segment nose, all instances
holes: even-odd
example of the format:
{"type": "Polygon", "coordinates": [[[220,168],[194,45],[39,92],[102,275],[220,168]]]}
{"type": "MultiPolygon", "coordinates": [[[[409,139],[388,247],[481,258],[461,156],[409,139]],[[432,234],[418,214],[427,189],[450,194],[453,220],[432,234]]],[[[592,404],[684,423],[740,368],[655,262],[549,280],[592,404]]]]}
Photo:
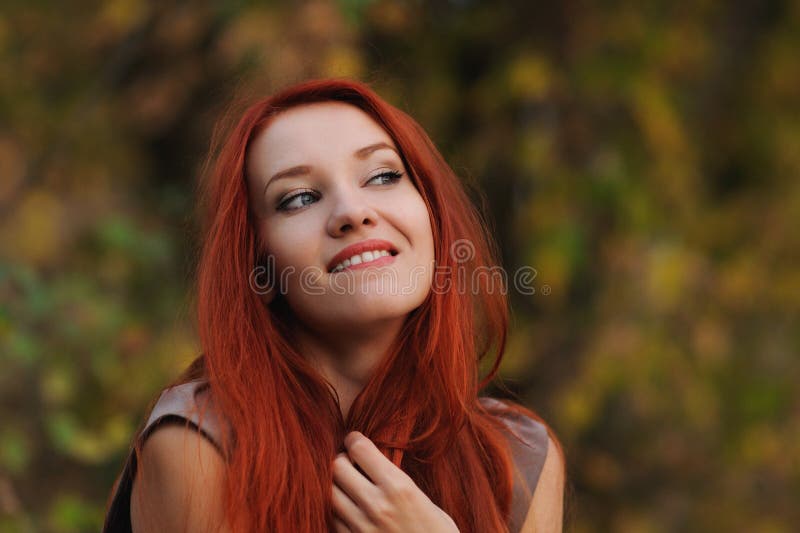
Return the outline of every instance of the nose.
{"type": "Polygon", "coordinates": [[[377,221],[377,214],[371,206],[361,197],[357,194],[351,193],[338,197],[335,206],[328,220],[327,229],[328,233],[332,236],[337,237],[341,236],[350,231],[356,231],[362,228],[362,226],[374,226],[377,221]]]}

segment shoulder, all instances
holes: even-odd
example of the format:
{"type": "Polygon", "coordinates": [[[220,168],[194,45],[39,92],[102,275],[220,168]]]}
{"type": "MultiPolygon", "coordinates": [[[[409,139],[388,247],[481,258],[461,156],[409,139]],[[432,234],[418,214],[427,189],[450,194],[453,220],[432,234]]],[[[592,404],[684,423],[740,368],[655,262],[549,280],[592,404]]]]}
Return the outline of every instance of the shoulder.
{"type": "Polygon", "coordinates": [[[163,390],[151,411],[141,437],[146,440],[150,433],[162,424],[171,421],[180,421],[199,432],[216,446],[219,450],[223,450],[224,438],[230,434],[227,424],[223,424],[223,418],[218,410],[217,405],[206,381],[201,379],[191,381],[173,386],[163,390]]]}
{"type": "Polygon", "coordinates": [[[515,476],[512,531],[529,532],[535,531],[542,532],[561,531],[563,508],[563,495],[565,480],[565,462],[561,447],[544,422],[525,413],[526,409],[518,409],[515,403],[481,396],[480,402],[487,411],[501,419],[509,431],[509,445],[516,469],[519,471],[520,477],[515,476]]]}
{"type": "Polygon", "coordinates": [[[542,422],[520,411],[514,411],[514,404],[501,400],[486,397],[480,397],[479,401],[488,412],[498,417],[504,424],[508,431],[510,448],[516,464],[525,477],[531,493],[536,486],[544,464],[549,447],[548,442],[549,437],[547,426],[542,422]]]}
{"type": "Polygon", "coordinates": [[[209,531],[224,531],[222,500],[226,471],[226,463],[218,442],[219,427],[214,409],[207,409],[206,402],[199,401],[203,389],[201,381],[194,381],[166,389],[159,398],[139,439],[140,447],[139,462],[131,491],[130,509],[131,525],[134,532],[143,532],[173,530],[209,531]]]}
{"type": "Polygon", "coordinates": [[[565,462],[560,446],[548,435],[546,456],[543,466],[526,519],[521,530],[522,533],[531,532],[561,532],[563,525],[563,505],[565,482],[565,462]]]}
{"type": "Polygon", "coordinates": [[[225,531],[221,528],[223,521],[222,494],[225,472],[225,462],[215,446],[198,432],[176,424],[165,424],[158,427],[143,443],[138,472],[133,484],[131,499],[131,525],[134,532],[185,530],[198,531],[225,531]]]}

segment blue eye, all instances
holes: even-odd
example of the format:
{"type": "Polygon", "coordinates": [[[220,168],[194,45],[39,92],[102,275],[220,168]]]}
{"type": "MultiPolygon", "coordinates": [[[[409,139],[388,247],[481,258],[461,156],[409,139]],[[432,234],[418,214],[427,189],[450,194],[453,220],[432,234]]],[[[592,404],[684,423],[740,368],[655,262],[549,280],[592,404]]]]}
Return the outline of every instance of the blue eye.
{"type": "MultiPolygon", "coordinates": [[[[277,211],[294,211],[312,203],[317,200],[316,192],[309,190],[299,192],[288,197],[279,202],[277,206],[277,211]]],[[[367,183],[372,182],[378,178],[378,185],[387,185],[395,183],[403,176],[402,172],[395,170],[390,170],[379,174],[369,179],[367,183]]]]}
{"type": "Polygon", "coordinates": [[[403,173],[395,170],[380,173],[369,180],[368,179],[368,183],[378,178],[382,178],[381,184],[388,184],[396,182],[402,177],[403,173]]]}
{"type": "Polygon", "coordinates": [[[291,211],[312,203],[315,198],[313,193],[309,191],[302,191],[302,192],[289,196],[278,204],[277,209],[281,211],[291,211]],[[293,207],[288,207],[297,199],[301,199],[300,204],[293,207]],[[306,199],[311,199],[307,201],[306,199]]]}

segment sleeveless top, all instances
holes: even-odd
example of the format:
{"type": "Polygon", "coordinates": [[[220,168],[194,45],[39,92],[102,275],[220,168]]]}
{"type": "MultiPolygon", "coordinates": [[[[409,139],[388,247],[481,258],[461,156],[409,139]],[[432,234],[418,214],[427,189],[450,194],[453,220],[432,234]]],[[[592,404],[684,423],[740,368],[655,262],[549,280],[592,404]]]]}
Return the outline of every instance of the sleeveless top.
{"type": "MultiPolygon", "coordinates": [[[[515,469],[513,481],[512,505],[508,523],[510,533],[519,532],[527,515],[542,469],[549,444],[547,430],[543,424],[526,416],[514,413],[500,417],[516,437],[508,438],[515,469]]],[[[203,380],[195,380],[164,390],[161,394],[150,415],[139,438],[142,443],[160,425],[170,421],[181,423],[203,435],[222,454],[220,435],[224,427],[213,405],[213,400],[208,393],[208,384],[203,380]]],[[[132,445],[123,468],[114,486],[103,528],[104,533],[132,533],[130,517],[130,505],[133,482],[137,469],[135,452],[132,445]]],[[[480,396],[479,402],[488,410],[501,404],[499,400],[480,396]]]]}

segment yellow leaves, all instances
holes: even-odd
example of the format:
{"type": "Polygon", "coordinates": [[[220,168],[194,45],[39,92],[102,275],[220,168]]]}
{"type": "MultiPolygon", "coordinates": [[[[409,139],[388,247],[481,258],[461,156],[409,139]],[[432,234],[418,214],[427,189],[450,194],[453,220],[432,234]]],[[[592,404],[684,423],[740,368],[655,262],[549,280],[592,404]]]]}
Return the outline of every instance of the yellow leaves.
{"type": "Polygon", "coordinates": [[[101,3],[101,8],[97,15],[98,19],[96,26],[117,35],[123,34],[142,22],[149,13],[150,9],[150,3],[144,0],[112,0],[101,3]]]}
{"type": "Polygon", "coordinates": [[[556,130],[547,128],[541,127],[529,127],[519,135],[516,148],[517,158],[522,171],[543,181],[555,179],[554,173],[558,171],[556,130]]]}
{"type": "Polygon", "coordinates": [[[76,432],[74,439],[69,446],[69,452],[75,457],[89,463],[98,463],[107,459],[128,441],[134,429],[125,415],[117,414],[107,418],[104,425],[100,431],[91,431],[80,429],[76,432]]]}
{"type": "Polygon", "coordinates": [[[699,176],[688,130],[684,126],[681,113],[665,86],[656,79],[644,78],[633,84],[632,95],[633,115],[644,137],[648,154],[652,161],[648,170],[650,178],[654,180],[659,194],[671,208],[685,210],[684,204],[692,205],[697,197],[699,176]]]}
{"type": "MultiPolygon", "coordinates": [[[[536,340],[530,329],[524,327],[522,328],[514,328],[509,334],[508,340],[500,371],[501,376],[513,377],[522,373],[534,363],[534,356],[536,352],[536,340]]],[[[486,368],[482,370],[482,375],[487,373],[492,362],[484,359],[483,364],[486,368]]]]}
{"type": "MultiPolygon", "coordinates": [[[[607,411],[609,402],[624,406],[625,425],[634,427],[648,420],[665,420],[671,417],[681,420],[681,428],[700,435],[720,431],[721,404],[716,387],[698,372],[692,362],[691,355],[683,350],[679,343],[659,335],[646,336],[634,322],[613,322],[601,330],[581,332],[594,340],[577,374],[573,376],[556,402],[558,410],[557,418],[566,432],[575,438],[595,425],[605,423],[599,416],[607,411]]],[[[658,457],[667,457],[669,450],[658,450],[658,457]]],[[[686,458],[678,457],[674,460],[678,463],[686,458]]]]}
{"type": "Polygon", "coordinates": [[[528,52],[513,60],[508,68],[507,75],[508,90],[511,97],[524,100],[541,99],[547,95],[554,81],[553,74],[545,57],[528,52]]]}
{"type": "Polygon", "coordinates": [[[308,76],[319,77],[327,76],[360,77],[365,70],[352,30],[345,22],[335,3],[311,1],[288,10],[258,4],[250,5],[240,10],[228,25],[222,37],[216,44],[215,58],[220,65],[238,67],[243,66],[256,68],[258,76],[249,82],[254,89],[260,84],[264,84],[263,91],[269,91],[272,85],[284,85],[290,81],[297,81],[308,76]]]}
{"type": "Polygon", "coordinates": [[[578,435],[584,431],[592,424],[597,422],[607,396],[616,390],[635,369],[640,369],[645,357],[641,335],[633,325],[620,322],[610,324],[600,332],[587,331],[580,333],[596,339],[591,351],[587,354],[578,374],[572,378],[556,403],[559,410],[557,417],[569,434],[578,435]]]}
{"type": "Polygon", "coordinates": [[[663,152],[674,154],[685,151],[684,136],[679,118],[660,85],[649,81],[642,81],[636,85],[633,95],[636,117],[645,135],[645,139],[654,153],[663,152]]]}
{"type": "Polygon", "coordinates": [[[126,415],[120,414],[112,414],[105,419],[102,428],[95,430],[84,426],[73,413],[61,411],[48,414],[47,419],[47,429],[56,447],[65,453],[85,463],[96,464],[106,460],[125,446],[134,430],[126,415]]]}
{"type": "Polygon", "coordinates": [[[557,242],[549,245],[540,247],[532,257],[531,266],[537,270],[536,287],[540,289],[545,285],[549,286],[548,294],[544,294],[539,290],[529,297],[538,299],[541,305],[549,307],[566,301],[568,285],[571,280],[572,265],[569,256],[557,242]]]}
{"type": "Polygon", "coordinates": [[[76,376],[72,370],[61,365],[62,366],[55,366],[45,369],[39,381],[40,394],[42,399],[45,404],[55,406],[63,405],[69,402],[75,394],[76,376]]]}
{"type": "Polygon", "coordinates": [[[559,424],[570,437],[574,438],[585,430],[591,422],[595,421],[596,409],[599,405],[596,398],[591,397],[586,390],[580,390],[578,387],[574,387],[560,395],[557,403],[558,409],[556,415],[559,421],[559,424]]]}
{"type": "Polygon", "coordinates": [[[164,344],[165,348],[169,351],[162,356],[162,360],[169,362],[167,370],[168,375],[177,375],[188,367],[191,362],[195,360],[202,350],[192,330],[180,328],[173,330],[168,337],[168,342],[164,344]]]}
{"type": "Polygon", "coordinates": [[[178,375],[200,354],[202,350],[192,329],[186,324],[177,321],[165,324],[163,329],[148,328],[144,324],[134,323],[128,324],[122,331],[115,352],[106,355],[100,362],[105,362],[96,370],[103,382],[116,383],[121,389],[116,391],[118,396],[128,398],[132,401],[145,402],[149,400],[149,394],[178,375]],[[113,353],[120,353],[120,359],[112,357],[113,353]]]}
{"type": "Polygon", "coordinates": [[[748,428],[740,440],[740,450],[738,456],[743,462],[742,466],[756,468],[778,463],[783,463],[798,451],[787,449],[783,442],[782,436],[777,432],[773,426],[763,423],[756,423],[748,428]]]}
{"type": "MultiPolygon", "coordinates": [[[[525,36],[525,26],[538,23],[484,3],[466,2],[431,9],[428,3],[305,2],[300,8],[243,2],[219,10],[206,5],[160,4],[156,25],[131,49],[124,39],[151,15],[154,4],[143,0],[110,0],[88,18],[23,3],[0,16],[0,80],[9,133],[0,134],[0,202],[13,198],[0,228],[0,248],[36,279],[1,282],[0,350],[8,361],[0,380],[12,402],[0,431],[0,468],[16,484],[15,473],[38,470],[60,453],[95,465],[124,452],[145,404],[201,352],[182,304],[186,280],[177,264],[190,252],[179,244],[191,199],[189,169],[211,127],[208,114],[227,100],[232,83],[259,95],[306,76],[381,77],[379,93],[417,118],[440,143],[466,155],[456,170],[486,184],[490,203],[509,210],[499,229],[509,256],[537,270],[534,295],[511,294],[527,313],[512,329],[501,376],[511,378],[543,366],[557,382],[519,383],[538,409],[552,405],[552,423],[572,446],[577,486],[614,490],[622,505],[607,509],[589,494],[583,531],[669,531],[672,511],[693,508],[680,518],[700,530],[732,530],[744,523],[775,532],[794,509],[779,498],[800,478],[800,420],[796,407],[796,318],[800,305],[797,227],[800,214],[800,126],[797,115],[800,80],[796,31],[800,3],[759,29],[755,48],[737,50],[722,36],[746,36],[755,21],[736,19],[737,27],[711,3],[643,8],[633,4],[607,9],[571,6],[566,29],[525,36]],[[24,432],[12,406],[25,404],[26,394],[38,398],[52,443],[24,432]],[[753,476],[761,470],[764,492],[777,521],[755,518],[763,505],[753,476]],[[701,476],[709,480],[688,507],[681,486],[701,476]],[[641,472],[653,490],[634,495],[641,472]],[[187,121],[173,133],[177,111],[187,121]],[[103,396],[105,411],[98,412],[94,397],[103,396]],[[752,509],[726,502],[752,500],[752,509]],[[701,514],[717,528],[696,523],[701,514]]],[[[86,510],[79,500],[55,496],[20,507],[43,516],[56,499],[54,530],[78,530],[86,510]]],[[[109,483],[107,463],[89,470],[76,483],[109,483]]],[[[10,498],[0,475],[0,509],[10,498]]]]}
{"type": "Polygon", "coordinates": [[[323,60],[322,69],[324,75],[332,77],[349,77],[358,79],[364,74],[364,66],[362,58],[357,49],[350,46],[342,45],[330,47],[323,60]]]}
{"type": "Polygon", "coordinates": [[[646,286],[649,303],[659,310],[664,311],[672,310],[682,303],[693,299],[691,293],[694,289],[692,282],[697,275],[698,267],[698,259],[688,250],[675,244],[663,244],[654,247],[649,254],[649,262],[646,274],[646,286]]]}
{"type": "Polygon", "coordinates": [[[50,503],[46,518],[46,530],[62,533],[71,533],[79,531],[96,531],[102,528],[104,508],[76,494],[62,493],[55,496],[54,500],[50,503]]]}
{"type": "Polygon", "coordinates": [[[39,265],[46,264],[60,255],[63,241],[65,210],[60,199],[49,190],[36,188],[24,195],[20,203],[12,208],[8,222],[0,226],[0,247],[18,262],[39,265]]]}
{"type": "Polygon", "coordinates": [[[545,204],[539,204],[533,201],[522,227],[524,233],[541,235],[536,239],[536,243],[524,256],[524,267],[535,269],[536,275],[533,285],[535,292],[527,297],[536,299],[538,305],[552,308],[560,306],[567,301],[569,289],[575,272],[581,268],[585,259],[586,248],[584,228],[573,220],[567,204],[556,201],[545,204]]]}

